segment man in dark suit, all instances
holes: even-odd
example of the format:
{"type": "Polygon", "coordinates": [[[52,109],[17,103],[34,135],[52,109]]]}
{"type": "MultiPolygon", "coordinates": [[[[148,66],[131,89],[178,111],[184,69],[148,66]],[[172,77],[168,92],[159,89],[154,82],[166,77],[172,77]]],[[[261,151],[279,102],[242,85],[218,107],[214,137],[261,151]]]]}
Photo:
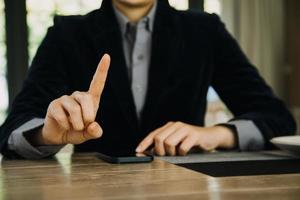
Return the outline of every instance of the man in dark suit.
{"type": "Polygon", "coordinates": [[[70,143],[75,144],[75,151],[105,151],[118,149],[142,152],[152,146],[157,155],[185,155],[192,147],[204,150],[222,149],[258,150],[271,147],[269,141],[271,137],[295,133],[296,126],[294,120],[282,102],[276,97],[244,55],[235,41],[226,30],[217,16],[201,12],[177,11],[170,7],[165,0],[104,0],[101,8],[83,16],[56,17],[54,26],[50,28],[34,59],[23,88],[15,100],[11,111],[1,130],[1,152],[6,155],[17,154],[26,158],[40,158],[55,154],[64,145],[70,143]],[[206,108],[206,96],[209,86],[213,87],[236,117],[226,123],[210,127],[203,127],[206,108]]]}

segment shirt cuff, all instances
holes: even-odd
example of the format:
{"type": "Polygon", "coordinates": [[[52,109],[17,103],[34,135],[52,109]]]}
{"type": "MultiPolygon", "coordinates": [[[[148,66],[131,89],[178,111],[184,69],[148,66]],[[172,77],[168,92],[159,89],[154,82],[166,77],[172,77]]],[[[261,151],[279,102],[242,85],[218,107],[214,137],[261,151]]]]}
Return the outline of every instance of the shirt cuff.
{"type": "Polygon", "coordinates": [[[265,145],[265,141],[263,136],[261,132],[258,128],[254,123],[253,121],[249,120],[234,120],[236,121],[231,121],[227,123],[235,126],[237,131],[238,141],[240,150],[244,151],[248,151],[263,150],[265,145]]]}
{"type": "Polygon", "coordinates": [[[40,127],[44,124],[44,119],[40,118],[34,118],[21,126],[17,129],[12,132],[8,140],[8,149],[13,151],[20,155],[21,156],[28,159],[39,159],[53,155],[57,153],[64,145],[38,146],[39,147],[34,146],[28,142],[24,135],[25,132],[32,131],[40,127]]]}

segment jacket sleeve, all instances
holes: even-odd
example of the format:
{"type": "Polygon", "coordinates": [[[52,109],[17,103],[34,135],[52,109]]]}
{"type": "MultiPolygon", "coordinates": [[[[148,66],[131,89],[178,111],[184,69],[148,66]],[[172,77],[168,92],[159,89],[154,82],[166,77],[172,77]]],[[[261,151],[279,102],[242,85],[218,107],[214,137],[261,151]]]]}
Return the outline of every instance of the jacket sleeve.
{"type": "Polygon", "coordinates": [[[51,101],[65,94],[69,94],[69,86],[67,65],[64,59],[68,53],[67,48],[68,44],[62,39],[61,27],[56,19],[54,25],[55,26],[49,28],[46,36],[39,48],[26,77],[21,92],[16,97],[12,105],[12,109],[9,113],[7,118],[0,130],[0,150],[2,154],[6,155],[10,154],[7,143],[9,137],[12,132],[27,122],[35,118],[45,118],[47,108],[51,101]]]}
{"type": "Polygon", "coordinates": [[[13,131],[9,137],[8,142],[8,150],[14,152],[20,156],[27,159],[40,159],[55,155],[64,145],[51,145],[35,146],[33,145],[27,140],[26,135],[28,135],[36,133],[40,127],[44,125],[44,119],[34,118],[21,126],[17,129],[13,131]]]}
{"type": "Polygon", "coordinates": [[[235,118],[231,121],[240,120],[252,120],[260,130],[264,137],[266,142],[266,148],[272,147],[269,141],[272,138],[278,136],[295,134],[296,126],[295,121],[285,106],[283,102],[276,97],[270,88],[259,74],[255,67],[250,63],[237,43],[227,31],[217,15],[212,15],[211,22],[213,25],[212,31],[214,36],[214,57],[215,59],[212,86],[220,96],[220,97],[232,112],[235,118]]]}

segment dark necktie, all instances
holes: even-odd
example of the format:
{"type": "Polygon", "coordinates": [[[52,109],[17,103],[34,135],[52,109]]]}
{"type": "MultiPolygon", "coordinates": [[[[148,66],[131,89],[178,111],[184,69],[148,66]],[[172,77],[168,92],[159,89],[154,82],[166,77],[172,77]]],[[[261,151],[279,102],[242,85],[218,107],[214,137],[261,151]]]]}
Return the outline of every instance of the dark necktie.
{"type": "Polygon", "coordinates": [[[128,73],[130,84],[132,81],[132,68],[133,52],[136,39],[137,29],[137,24],[127,23],[127,28],[125,37],[128,44],[129,50],[129,60],[128,73]]]}

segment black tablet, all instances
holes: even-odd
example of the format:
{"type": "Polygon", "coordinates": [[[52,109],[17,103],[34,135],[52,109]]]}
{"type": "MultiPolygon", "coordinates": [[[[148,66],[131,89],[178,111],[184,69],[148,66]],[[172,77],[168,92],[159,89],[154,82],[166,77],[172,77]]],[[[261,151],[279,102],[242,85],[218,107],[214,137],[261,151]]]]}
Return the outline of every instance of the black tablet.
{"type": "Polygon", "coordinates": [[[124,163],[142,163],[149,162],[153,161],[153,156],[144,154],[144,153],[127,152],[121,151],[112,151],[110,152],[102,152],[98,153],[98,157],[103,160],[110,163],[119,163],[117,164],[124,163]]]}

